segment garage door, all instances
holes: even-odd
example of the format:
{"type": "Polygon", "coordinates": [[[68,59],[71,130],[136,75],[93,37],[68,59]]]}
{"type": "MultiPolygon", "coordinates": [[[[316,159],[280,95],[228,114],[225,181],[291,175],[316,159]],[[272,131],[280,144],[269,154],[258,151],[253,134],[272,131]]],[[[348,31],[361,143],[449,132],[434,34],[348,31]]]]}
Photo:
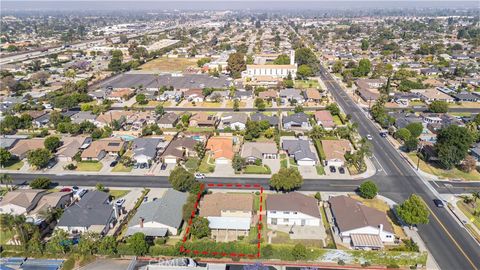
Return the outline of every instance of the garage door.
{"type": "Polygon", "coordinates": [[[177,162],[176,158],[165,158],[165,163],[170,164],[176,164],[177,162]]]}
{"type": "Polygon", "coordinates": [[[227,159],[221,158],[217,158],[215,161],[216,164],[229,164],[229,160],[227,159]]]}
{"type": "Polygon", "coordinates": [[[298,161],[298,165],[303,166],[315,166],[315,164],[316,166],[315,161],[310,161],[306,160],[304,161],[298,161]]]}

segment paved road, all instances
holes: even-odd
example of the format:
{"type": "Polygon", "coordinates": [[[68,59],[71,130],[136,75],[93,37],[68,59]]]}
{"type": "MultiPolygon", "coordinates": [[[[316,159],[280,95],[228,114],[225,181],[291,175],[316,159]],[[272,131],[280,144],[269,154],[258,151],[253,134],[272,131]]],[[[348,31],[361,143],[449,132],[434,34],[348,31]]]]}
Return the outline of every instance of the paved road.
{"type": "Polygon", "coordinates": [[[421,196],[426,202],[431,211],[430,224],[419,226],[419,233],[434,257],[442,269],[480,269],[480,247],[472,238],[445,209],[436,208],[432,201],[437,196],[415,172],[412,168],[386,140],[379,136],[378,130],[362,111],[344,91],[323,66],[320,71],[320,76],[344,112],[352,116],[352,120],[360,124],[359,131],[363,137],[370,133],[373,138],[373,145],[372,150],[374,158],[383,170],[385,176],[378,175],[374,177],[375,181],[380,184],[380,189],[382,194],[393,199],[398,202],[406,198],[411,194],[415,193],[421,196]]]}

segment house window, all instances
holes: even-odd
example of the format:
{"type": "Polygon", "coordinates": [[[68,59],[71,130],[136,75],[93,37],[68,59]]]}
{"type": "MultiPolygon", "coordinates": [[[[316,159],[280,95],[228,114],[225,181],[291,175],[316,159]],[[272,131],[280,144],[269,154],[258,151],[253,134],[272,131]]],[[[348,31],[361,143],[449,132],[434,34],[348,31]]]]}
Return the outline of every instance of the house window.
{"type": "Polygon", "coordinates": [[[285,211],[282,213],[286,214],[289,214],[289,211],[285,211]]]}
{"type": "Polygon", "coordinates": [[[286,223],[290,221],[288,220],[290,219],[286,218],[282,220],[286,223]]]}
{"type": "Polygon", "coordinates": [[[296,215],[297,213],[295,210],[294,214],[296,215]]]}
{"type": "Polygon", "coordinates": [[[275,214],[277,212],[275,211],[271,211],[272,214],[275,214]]]}

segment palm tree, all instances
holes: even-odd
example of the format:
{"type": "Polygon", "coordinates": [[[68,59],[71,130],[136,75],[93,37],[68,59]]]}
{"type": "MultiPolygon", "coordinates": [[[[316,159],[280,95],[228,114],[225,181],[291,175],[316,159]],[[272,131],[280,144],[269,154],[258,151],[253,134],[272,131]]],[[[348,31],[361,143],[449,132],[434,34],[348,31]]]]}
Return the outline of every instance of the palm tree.
{"type": "Polygon", "coordinates": [[[0,177],[0,182],[1,184],[5,184],[8,192],[9,190],[10,192],[9,184],[12,184],[13,180],[11,176],[6,174],[1,174],[0,177]]]}
{"type": "Polygon", "coordinates": [[[476,192],[472,192],[472,198],[475,205],[476,207],[477,203],[477,199],[478,201],[480,198],[480,191],[474,191],[476,192]]]}

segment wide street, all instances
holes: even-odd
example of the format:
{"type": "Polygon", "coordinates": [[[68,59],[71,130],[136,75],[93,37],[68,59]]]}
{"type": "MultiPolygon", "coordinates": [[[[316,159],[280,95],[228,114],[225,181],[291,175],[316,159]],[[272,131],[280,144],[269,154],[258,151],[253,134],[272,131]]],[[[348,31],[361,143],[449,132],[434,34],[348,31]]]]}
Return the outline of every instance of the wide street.
{"type": "Polygon", "coordinates": [[[319,74],[330,92],[346,114],[350,114],[353,121],[359,123],[359,133],[363,136],[369,134],[373,137],[372,146],[372,153],[386,175],[382,176],[378,174],[373,178],[379,185],[381,194],[400,202],[414,193],[420,195],[428,205],[431,213],[429,225],[419,225],[419,233],[423,240],[442,269],[480,269],[480,246],[457,222],[446,210],[435,207],[432,200],[436,198],[435,191],[429,184],[418,176],[414,170],[385,139],[379,135],[379,131],[374,124],[343,90],[328,71],[322,66],[319,74]]]}

